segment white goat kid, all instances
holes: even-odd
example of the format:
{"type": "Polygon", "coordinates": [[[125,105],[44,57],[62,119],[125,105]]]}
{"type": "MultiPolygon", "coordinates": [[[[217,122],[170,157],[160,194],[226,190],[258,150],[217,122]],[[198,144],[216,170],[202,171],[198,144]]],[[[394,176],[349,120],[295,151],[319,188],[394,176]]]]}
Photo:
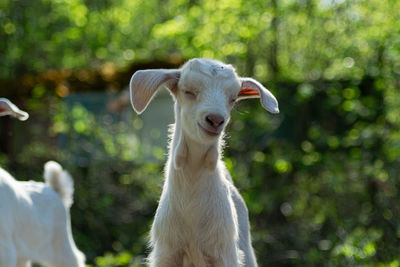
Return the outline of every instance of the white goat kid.
{"type": "MultiPolygon", "coordinates": [[[[43,263],[55,267],[85,267],[85,256],[77,248],[72,237],[69,210],[73,202],[73,179],[57,162],[50,161],[45,164],[44,176],[46,183],[30,181],[22,182],[16,181],[5,169],[0,168],[0,267],[30,267],[32,262],[43,263]]],[[[28,113],[21,110],[6,98],[0,98],[0,116],[10,115],[24,121],[29,117],[28,113]]]]}
{"type": "Polygon", "coordinates": [[[221,158],[221,151],[223,131],[230,118],[230,111],[237,100],[252,97],[261,97],[262,107],[273,113],[279,113],[278,103],[274,96],[258,82],[250,78],[239,78],[231,65],[226,65],[218,61],[206,59],[191,59],[179,69],[169,70],[158,69],[137,71],[132,77],[130,84],[131,102],[135,111],[140,114],[146,107],[158,88],[164,86],[169,89],[175,100],[175,125],[173,129],[168,160],[165,171],[166,177],[160,201],[151,230],[151,241],[152,251],[148,259],[150,266],[166,266],[170,267],[183,266],[223,266],[227,267],[244,266],[257,266],[251,242],[247,207],[234,185],[230,176],[221,158]]]}
{"type": "Polygon", "coordinates": [[[26,182],[16,181],[5,169],[0,168],[0,267],[29,267],[31,261],[57,267],[84,267],[85,257],[77,248],[72,237],[69,210],[72,203],[73,187],[73,179],[57,162],[50,161],[45,164],[44,176],[46,183],[30,181],[26,182]]]}

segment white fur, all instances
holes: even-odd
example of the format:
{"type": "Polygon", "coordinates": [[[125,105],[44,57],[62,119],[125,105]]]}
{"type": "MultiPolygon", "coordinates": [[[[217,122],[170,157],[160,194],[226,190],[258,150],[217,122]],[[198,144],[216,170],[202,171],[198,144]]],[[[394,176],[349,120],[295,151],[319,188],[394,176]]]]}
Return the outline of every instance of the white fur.
{"type": "Polygon", "coordinates": [[[279,112],[277,101],[269,91],[256,81],[250,78],[239,78],[232,66],[217,61],[205,59],[191,59],[179,70],[148,70],[135,72],[131,80],[131,101],[134,109],[139,113],[143,111],[159,87],[166,86],[171,92],[175,100],[175,125],[172,132],[168,161],[165,168],[165,183],[151,231],[151,253],[148,259],[150,266],[187,267],[223,266],[227,267],[244,266],[257,266],[250,238],[248,212],[245,203],[235,187],[221,157],[223,130],[229,120],[231,110],[236,100],[251,97],[261,97],[261,103],[268,110],[274,113],[279,112]],[[210,115],[216,115],[219,120],[210,120],[210,115]]]}
{"type": "Polygon", "coordinates": [[[45,166],[46,183],[30,181],[26,182],[16,181],[8,172],[0,168],[0,267],[30,266],[31,261],[57,267],[85,267],[85,257],[77,248],[74,242],[71,231],[69,207],[72,203],[73,182],[69,174],[56,162],[48,162],[45,166]]]}
{"type": "Polygon", "coordinates": [[[0,98],[0,116],[10,115],[11,116],[18,118],[18,119],[23,121],[28,119],[29,118],[29,114],[26,112],[21,110],[15,105],[12,102],[5,98],[0,98]]]}

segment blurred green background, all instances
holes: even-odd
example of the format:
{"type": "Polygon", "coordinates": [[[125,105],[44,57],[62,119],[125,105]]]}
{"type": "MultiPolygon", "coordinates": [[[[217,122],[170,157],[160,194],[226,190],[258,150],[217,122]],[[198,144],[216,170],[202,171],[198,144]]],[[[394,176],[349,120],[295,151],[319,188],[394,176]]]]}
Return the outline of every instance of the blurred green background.
{"type": "Polygon", "coordinates": [[[131,75],[138,69],[176,67],[191,57],[215,58],[234,65],[240,75],[255,77],[275,94],[280,104],[280,115],[268,115],[256,100],[242,101],[233,111],[228,133],[224,159],[249,208],[253,242],[260,266],[400,266],[400,171],[400,0],[170,0],[0,0],[0,97],[7,97],[31,115],[30,120],[23,122],[4,117],[0,119],[0,165],[19,179],[41,179],[43,164],[50,159],[58,160],[75,178],[75,202],[71,209],[73,231],[76,242],[92,266],[140,266],[148,252],[146,247],[150,226],[161,190],[163,165],[166,159],[166,125],[171,122],[172,102],[165,92],[159,95],[142,116],[135,115],[126,99],[126,89],[131,75]]]}

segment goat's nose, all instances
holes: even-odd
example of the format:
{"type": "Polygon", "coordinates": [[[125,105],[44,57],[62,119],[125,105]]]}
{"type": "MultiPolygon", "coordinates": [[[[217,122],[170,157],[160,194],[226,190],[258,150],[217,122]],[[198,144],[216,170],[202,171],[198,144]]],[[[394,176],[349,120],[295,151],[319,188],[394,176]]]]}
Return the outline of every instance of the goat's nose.
{"type": "Polygon", "coordinates": [[[216,128],[223,124],[224,122],[224,117],[220,115],[216,114],[208,114],[205,119],[208,124],[213,127],[216,128]]]}

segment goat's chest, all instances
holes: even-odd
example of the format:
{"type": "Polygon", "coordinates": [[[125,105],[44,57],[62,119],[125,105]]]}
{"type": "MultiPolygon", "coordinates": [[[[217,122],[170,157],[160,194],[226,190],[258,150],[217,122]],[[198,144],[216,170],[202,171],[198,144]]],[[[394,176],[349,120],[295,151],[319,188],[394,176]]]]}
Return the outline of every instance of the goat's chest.
{"type": "Polygon", "coordinates": [[[199,180],[179,186],[175,188],[170,188],[169,193],[171,195],[163,200],[169,203],[162,203],[169,206],[170,211],[168,220],[172,222],[179,222],[180,227],[176,230],[183,240],[191,240],[195,239],[199,241],[203,240],[205,242],[213,242],[212,239],[217,238],[224,240],[232,238],[237,230],[236,216],[236,212],[228,185],[219,177],[200,177],[199,180]],[[222,239],[221,235],[225,235],[222,239]]]}

